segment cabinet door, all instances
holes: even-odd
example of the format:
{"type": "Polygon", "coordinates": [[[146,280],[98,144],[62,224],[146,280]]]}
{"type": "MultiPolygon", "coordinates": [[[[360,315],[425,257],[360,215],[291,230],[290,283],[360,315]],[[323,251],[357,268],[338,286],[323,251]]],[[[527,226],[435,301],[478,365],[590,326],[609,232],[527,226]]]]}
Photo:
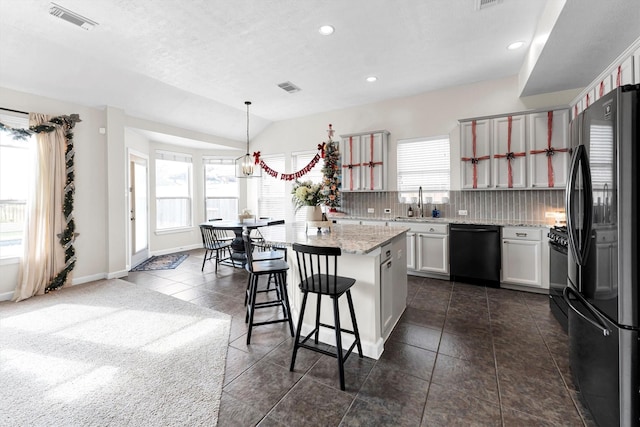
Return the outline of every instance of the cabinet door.
{"type": "Polygon", "coordinates": [[[419,233],[416,236],[416,243],[418,251],[417,262],[417,270],[444,274],[448,274],[449,270],[448,252],[448,235],[425,234],[419,233]]]}
{"type": "Polygon", "coordinates": [[[542,287],[541,272],[541,241],[518,240],[504,239],[502,246],[502,281],[508,283],[525,285],[529,286],[542,287]]]}
{"type": "Polygon", "coordinates": [[[490,138],[491,134],[490,120],[476,120],[478,121],[466,122],[461,123],[461,178],[462,188],[468,189],[479,188],[489,188],[491,185],[491,164],[490,160],[491,148],[490,138]],[[474,122],[475,124],[475,139],[474,136],[474,122]]]}
{"type": "Polygon", "coordinates": [[[633,84],[635,76],[634,75],[634,63],[633,56],[629,56],[629,57],[616,67],[613,72],[611,76],[614,88],[625,85],[629,84],[633,84]]]}
{"type": "Polygon", "coordinates": [[[636,84],[640,84],[640,48],[633,53],[634,73],[635,77],[634,79],[634,83],[636,84]]]}
{"type": "Polygon", "coordinates": [[[535,113],[528,116],[529,122],[528,126],[529,132],[529,150],[528,154],[529,162],[529,178],[530,186],[536,188],[565,188],[571,154],[569,148],[569,127],[568,110],[555,110],[549,118],[548,113],[535,113]],[[551,129],[551,139],[549,140],[549,129],[551,129]]]}
{"type": "Polygon", "coordinates": [[[598,84],[595,90],[595,100],[599,99],[611,91],[613,86],[612,85],[612,77],[610,74],[609,76],[605,76],[602,81],[598,84]]]}
{"type": "Polygon", "coordinates": [[[389,334],[394,324],[393,321],[393,310],[394,306],[393,301],[394,296],[393,293],[393,260],[388,260],[388,261],[380,265],[380,288],[381,296],[380,294],[381,308],[381,326],[382,336],[386,338],[389,334]]]}
{"type": "Polygon", "coordinates": [[[382,133],[373,133],[369,135],[364,135],[360,137],[361,141],[362,177],[363,182],[362,189],[369,190],[386,190],[385,182],[386,152],[387,148],[386,139],[386,135],[382,133]]]}
{"type": "Polygon", "coordinates": [[[341,164],[342,166],[342,191],[352,191],[362,189],[362,182],[361,178],[363,167],[361,163],[361,149],[360,136],[351,136],[343,138],[340,150],[342,154],[341,164]]]}
{"type": "Polygon", "coordinates": [[[493,180],[496,188],[526,188],[526,149],[525,116],[519,116],[510,116],[497,118],[492,120],[493,124],[493,180]]]}
{"type": "Polygon", "coordinates": [[[416,245],[415,241],[416,237],[415,233],[411,232],[406,232],[406,243],[407,269],[412,270],[416,270],[416,245]]]}

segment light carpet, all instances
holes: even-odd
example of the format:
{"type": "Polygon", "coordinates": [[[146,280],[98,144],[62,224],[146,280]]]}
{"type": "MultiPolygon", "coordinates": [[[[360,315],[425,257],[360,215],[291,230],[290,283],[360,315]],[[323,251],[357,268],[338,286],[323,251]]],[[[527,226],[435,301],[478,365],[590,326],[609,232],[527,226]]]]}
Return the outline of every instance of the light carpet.
{"type": "Polygon", "coordinates": [[[27,426],[148,425],[213,426],[217,423],[230,325],[230,316],[116,279],[75,286],[17,303],[7,302],[0,303],[0,425],[27,426]]]}

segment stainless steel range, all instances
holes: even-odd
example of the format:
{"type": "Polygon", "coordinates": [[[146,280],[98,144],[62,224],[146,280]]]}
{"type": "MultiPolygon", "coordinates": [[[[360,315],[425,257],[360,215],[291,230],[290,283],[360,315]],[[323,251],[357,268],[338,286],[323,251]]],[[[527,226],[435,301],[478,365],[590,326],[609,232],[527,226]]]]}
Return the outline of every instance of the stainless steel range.
{"type": "Polygon", "coordinates": [[[550,253],[549,260],[549,302],[551,311],[563,328],[566,333],[568,329],[568,307],[563,297],[563,293],[564,289],[567,285],[568,265],[568,259],[567,255],[568,247],[568,236],[566,226],[555,226],[548,232],[550,253]]]}

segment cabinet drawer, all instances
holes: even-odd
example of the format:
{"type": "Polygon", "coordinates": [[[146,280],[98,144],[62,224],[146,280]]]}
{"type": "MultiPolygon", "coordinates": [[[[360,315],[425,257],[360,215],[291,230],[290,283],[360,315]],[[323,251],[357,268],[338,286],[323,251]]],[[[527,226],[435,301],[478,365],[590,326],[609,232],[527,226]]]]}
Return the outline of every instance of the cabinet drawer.
{"type": "Polygon", "coordinates": [[[542,228],[511,227],[503,227],[502,235],[503,239],[529,240],[536,241],[541,241],[542,235],[542,228]]]}
{"type": "Polygon", "coordinates": [[[381,252],[380,259],[381,263],[384,263],[388,261],[392,258],[392,243],[389,243],[381,247],[381,252]]]}
{"type": "Polygon", "coordinates": [[[444,235],[448,234],[448,224],[437,223],[415,223],[411,225],[411,230],[417,233],[440,234],[444,235]]]}

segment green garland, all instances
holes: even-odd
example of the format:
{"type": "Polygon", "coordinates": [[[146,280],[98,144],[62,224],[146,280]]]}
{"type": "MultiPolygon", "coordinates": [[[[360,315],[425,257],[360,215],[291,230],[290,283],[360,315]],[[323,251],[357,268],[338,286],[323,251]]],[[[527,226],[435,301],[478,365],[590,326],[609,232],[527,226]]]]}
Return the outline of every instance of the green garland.
{"type": "Polygon", "coordinates": [[[73,209],[75,188],[74,181],[75,177],[74,170],[74,157],[75,153],[73,145],[73,134],[72,130],[77,122],[82,122],[78,114],[72,114],[68,116],[59,116],[52,118],[49,122],[34,126],[31,126],[27,129],[16,129],[6,126],[0,122],[0,131],[8,132],[14,139],[23,140],[27,140],[31,135],[39,133],[47,133],[52,132],[61,126],[63,128],[66,141],[65,160],[66,166],[66,179],[64,191],[63,213],[66,223],[66,227],[59,236],[59,241],[65,252],[65,267],[54,277],[44,291],[47,292],[57,289],[64,285],[69,274],[75,266],[76,258],[74,244],[76,235],[73,209]]]}
{"type": "Polygon", "coordinates": [[[332,140],[334,131],[329,123],[328,140],[325,145],[325,151],[324,164],[322,169],[323,179],[323,186],[322,193],[324,197],[324,204],[331,208],[336,208],[340,206],[340,198],[341,200],[340,187],[341,179],[340,156],[339,147],[336,141],[332,140]]]}

